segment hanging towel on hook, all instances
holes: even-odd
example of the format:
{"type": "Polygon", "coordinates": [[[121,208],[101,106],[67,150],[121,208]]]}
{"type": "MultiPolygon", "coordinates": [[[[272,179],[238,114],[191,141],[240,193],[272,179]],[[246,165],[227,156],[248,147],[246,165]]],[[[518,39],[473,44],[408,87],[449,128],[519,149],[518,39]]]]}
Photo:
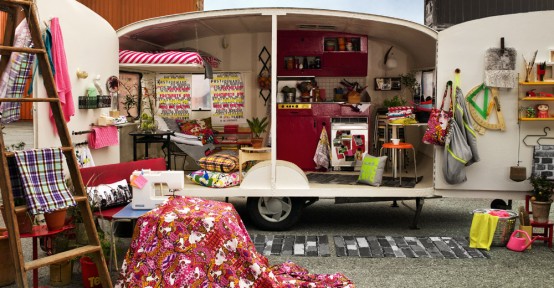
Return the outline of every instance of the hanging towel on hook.
{"type": "Polygon", "coordinates": [[[321,133],[319,141],[316,149],[315,154],[313,159],[316,165],[316,169],[322,169],[320,168],[328,169],[330,164],[330,145],[325,127],[323,127],[321,133]]]}
{"type": "Polygon", "coordinates": [[[104,127],[94,127],[88,137],[89,147],[92,149],[98,149],[114,145],[118,145],[118,131],[117,127],[113,126],[106,126],[104,127]]]}

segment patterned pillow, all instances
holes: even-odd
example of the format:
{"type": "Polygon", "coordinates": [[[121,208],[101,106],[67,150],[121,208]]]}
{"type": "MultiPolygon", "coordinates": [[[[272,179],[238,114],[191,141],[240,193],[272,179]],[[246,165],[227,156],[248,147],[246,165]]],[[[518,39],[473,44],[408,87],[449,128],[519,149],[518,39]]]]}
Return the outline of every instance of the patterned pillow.
{"type": "Polygon", "coordinates": [[[211,122],[211,118],[203,118],[205,119],[189,120],[176,120],[177,123],[181,132],[185,134],[193,135],[197,136],[201,134],[202,134],[203,131],[207,129],[211,130],[212,128],[211,122]]]}
{"type": "Polygon", "coordinates": [[[93,210],[100,210],[115,206],[124,205],[130,203],[132,198],[132,194],[129,189],[127,181],[123,179],[117,182],[109,184],[103,184],[96,186],[87,187],[87,193],[89,201],[93,210]]]}
{"type": "Polygon", "coordinates": [[[211,171],[220,172],[224,172],[226,173],[233,172],[239,169],[239,160],[237,156],[226,154],[221,153],[218,153],[204,157],[203,157],[197,161],[198,165],[203,169],[211,171]]]}
{"type": "Polygon", "coordinates": [[[216,172],[203,170],[198,170],[185,176],[190,180],[195,183],[203,186],[215,188],[222,188],[236,186],[240,184],[239,172],[227,173],[216,172]]]}
{"type": "Polygon", "coordinates": [[[384,168],[387,156],[377,157],[372,156],[368,154],[363,157],[361,170],[357,182],[359,183],[371,185],[375,186],[379,186],[381,185],[384,168]]]}

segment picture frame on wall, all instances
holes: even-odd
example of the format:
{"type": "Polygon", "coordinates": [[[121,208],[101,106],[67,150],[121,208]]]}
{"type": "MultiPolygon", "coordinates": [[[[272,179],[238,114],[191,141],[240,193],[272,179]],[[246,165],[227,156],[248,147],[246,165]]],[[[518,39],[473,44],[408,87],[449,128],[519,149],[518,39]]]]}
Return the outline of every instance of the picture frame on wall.
{"type": "Polygon", "coordinates": [[[141,82],[142,74],[135,72],[120,71],[119,75],[118,98],[118,109],[121,115],[129,116],[133,118],[138,118],[141,107],[142,97],[142,91],[141,82]],[[134,103],[128,110],[125,104],[127,97],[131,97],[134,99],[134,103]]]}
{"type": "Polygon", "coordinates": [[[401,84],[400,77],[385,77],[381,78],[375,78],[374,89],[374,90],[379,91],[401,90],[401,84]]]}

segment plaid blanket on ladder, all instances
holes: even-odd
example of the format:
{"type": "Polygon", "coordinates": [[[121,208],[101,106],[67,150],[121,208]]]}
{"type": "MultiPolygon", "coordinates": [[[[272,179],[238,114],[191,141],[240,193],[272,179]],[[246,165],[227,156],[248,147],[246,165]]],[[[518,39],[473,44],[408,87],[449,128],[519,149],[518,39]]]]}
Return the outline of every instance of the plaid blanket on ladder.
{"type": "Polygon", "coordinates": [[[28,208],[33,215],[57,210],[77,205],[65,183],[63,173],[63,156],[61,148],[46,148],[44,149],[39,149],[20,151],[15,152],[15,156],[21,176],[21,181],[26,195],[28,208]]]}

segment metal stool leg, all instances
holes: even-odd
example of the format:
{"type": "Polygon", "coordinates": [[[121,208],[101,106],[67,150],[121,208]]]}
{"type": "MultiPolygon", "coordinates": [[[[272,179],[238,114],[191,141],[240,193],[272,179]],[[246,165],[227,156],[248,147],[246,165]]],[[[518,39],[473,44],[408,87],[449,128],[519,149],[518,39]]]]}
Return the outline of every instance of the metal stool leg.
{"type": "Polygon", "coordinates": [[[414,160],[413,158],[414,166],[414,172],[415,180],[414,184],[417,184],[417,178],[418,180],[417,172],[416,157],[416,153],[414,148],[412,148],[413,154],[414,160]]]}

